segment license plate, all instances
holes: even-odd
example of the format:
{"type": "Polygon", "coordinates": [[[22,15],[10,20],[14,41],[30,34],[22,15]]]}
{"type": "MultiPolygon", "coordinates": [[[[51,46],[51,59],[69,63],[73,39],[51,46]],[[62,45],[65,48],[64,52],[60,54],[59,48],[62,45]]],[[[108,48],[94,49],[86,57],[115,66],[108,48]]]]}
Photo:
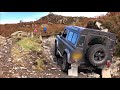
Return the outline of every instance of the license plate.
{"type": "Polygon", "coordinates": [[[103,69],[102,70],[102,78],[111,78],[110,68],[105,68],[103,69]]]}
{"type": "Polygon", "coordinates": [[[76,76],[77,78],[78,74],[78,65],[76,64],[71,64],[71,69],[68,70],[68,76],[76,76]]]}

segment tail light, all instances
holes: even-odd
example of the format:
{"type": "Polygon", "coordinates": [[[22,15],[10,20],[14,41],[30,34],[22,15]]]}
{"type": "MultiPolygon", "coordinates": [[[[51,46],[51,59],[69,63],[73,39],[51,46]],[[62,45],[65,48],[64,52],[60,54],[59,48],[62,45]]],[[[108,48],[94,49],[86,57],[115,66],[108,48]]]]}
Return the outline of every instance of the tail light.
{"type": "Polygon", "coordinates": [[[111,65],[111,64],[110,60],[107,60],[106,65],[108,67],[112,66],[111,65]]]}

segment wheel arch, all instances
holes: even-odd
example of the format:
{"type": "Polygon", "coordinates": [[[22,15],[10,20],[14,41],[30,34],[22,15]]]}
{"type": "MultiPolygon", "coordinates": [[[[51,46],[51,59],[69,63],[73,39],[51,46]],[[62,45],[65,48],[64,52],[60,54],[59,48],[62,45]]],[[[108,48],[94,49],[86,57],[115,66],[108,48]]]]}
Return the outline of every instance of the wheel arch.
{"type": "Polygon", "coordinates": [[[66,54],[67,54],[67,62],[70,63],[71,63],[70,58],[70,51],[67,49],[65,49],[63,55],[66,54]]]}

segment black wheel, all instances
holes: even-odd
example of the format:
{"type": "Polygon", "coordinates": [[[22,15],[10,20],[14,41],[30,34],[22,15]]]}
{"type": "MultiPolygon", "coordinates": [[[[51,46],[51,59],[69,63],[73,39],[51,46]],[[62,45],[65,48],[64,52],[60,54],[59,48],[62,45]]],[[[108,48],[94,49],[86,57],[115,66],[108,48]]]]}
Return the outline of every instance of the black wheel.
{"type": "Polygon", "coordinates": [[[54,52],[56,59],[55,57],[54,62],[57,62],[58,65],[62,64],[61,63],[61,58],[57,51],[57,45],[55,40],[55,47],[54,52]]]}
{"type": "Polygon", "coordinates": [[[62,62],[61,69],[62,71],[67,72],[69,68],[70,65],[67,61],[67,54],[64,54],[62,58],[62,62]]]}
{"type": "Polygon", "coordinates": [[[104,65],[107,59],[108,55],[108,51],[105,46],[100,44],[97,44],[92,46],[88,49],[87,58],[92,65],[95,66],[99,66],[104,65]]]}

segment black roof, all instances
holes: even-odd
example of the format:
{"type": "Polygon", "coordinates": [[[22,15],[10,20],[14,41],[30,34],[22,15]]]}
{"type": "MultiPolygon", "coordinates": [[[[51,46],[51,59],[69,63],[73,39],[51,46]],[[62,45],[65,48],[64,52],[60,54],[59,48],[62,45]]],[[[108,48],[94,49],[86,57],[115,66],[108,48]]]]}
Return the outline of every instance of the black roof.
{"type": "Polygon", "coordinates": [[[78,31],[80,33],[84,33],[86,34],[90,33],[94,34],[98,34],[106,36],[109,36],[110,38],[114,38],[115,40],[116,36],[114,33],[101,31],[100,30],[87,28],[76,26],[66,26],[65,29],[71,30],[70,29],[78,31]]]}
{"type": "Polygon", "coordinates": [[[78,30],[76,31],[80,32],[86,29],[87,28],[76,26],[66,26],[65,29],[69,29],[78,30]]]}

